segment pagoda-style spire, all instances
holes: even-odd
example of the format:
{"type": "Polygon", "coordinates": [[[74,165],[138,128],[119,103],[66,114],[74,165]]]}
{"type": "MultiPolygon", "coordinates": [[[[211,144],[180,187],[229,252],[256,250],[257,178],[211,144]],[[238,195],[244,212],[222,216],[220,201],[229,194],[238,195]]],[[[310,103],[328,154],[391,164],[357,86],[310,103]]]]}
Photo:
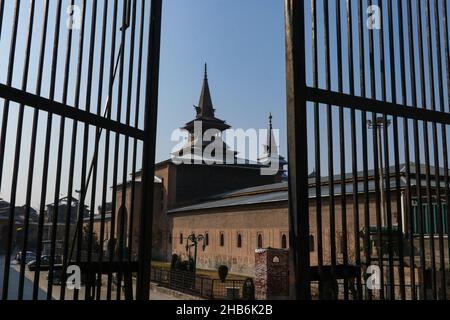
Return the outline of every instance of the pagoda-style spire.
{"type": "MultiPolygon", "coordinates": [[[[269,118],[269,128],[267,140],[268,144],[267,145],[267,152],[269,156],[269,158],[272,154],[272,146],[276,143],[275,139],[273,135],[273,121],[272,123],[273,118],[272,113],[270,113],[269,118]]],[[[275,146],[276,148],[276,145],[275,146]]]]}
{"type": "Polygon", "coordinates": [[[279,162],[281,168],[287,164],[286,160],[281,156],[280,156],[273,126],[273,116],[270,112],[269,119],[269,129],[267,135],[267,140],[264,146],[264,153],[260,156],[259,161],[264,164],[270,163],[275,160],[279,162]]]}
{"type": "Polygon", "coordinates": [[[215,112],[212,101],[211,96],[208,80],[208,75],[207,64],[205,64],[205,71],[202,90],[199,102],[199,104],[196,108],[197,112],[197,117],[198,119],[203,118],[209,118],[214,119],[215,117],[215,112]]]}

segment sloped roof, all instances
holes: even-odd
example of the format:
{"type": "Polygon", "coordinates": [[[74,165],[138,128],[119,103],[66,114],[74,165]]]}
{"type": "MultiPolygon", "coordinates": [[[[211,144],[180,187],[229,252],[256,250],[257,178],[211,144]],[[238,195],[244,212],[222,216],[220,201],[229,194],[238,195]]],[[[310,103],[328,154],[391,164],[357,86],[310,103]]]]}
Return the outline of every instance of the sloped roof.
{"type": "MultiPolygon", "coordinates": [[[[197,204],[170,210],[167,214],[173,214],[192,211],[247,205],[251,205],[268,203],[287,202],[289,198],[288,191],[288,183],[278,183],[269,185],[259,186],[228,192],[210,197],[197,204]]],[[[345,182],[345,194],[350,195],[354,194],[353,178],[353,174],[347,174],[344,176],[345,182]]],[[[343,194],[342,185],[342,179],[340,175],[335,175],[333,190],[335,196],[339,196],[343,194]]],[[[321,178],[321,197],[325,197],[330,195],[330,187],[327,183],[329,182],[328,176],[321,178]]],[[[357,172],[358,179],[356,192],[359,194],[365,193],[365,189],[363,177],[363,172],[357,172]]],[[[373,177],[375,172],[371,169],[368,173],[369,180],[368,183],[368,193],[376,191],[376,183],[373,177]]],[[[316,178],[312,176],[309,180],[309,198],[316,198],[316,178]]],[[[401,176],[399,189],[403,189],[408,185],[404,176],[406,165],[401,165],[400,175],[401,176]]],[[[413,163],[410,167],[411,177],[410,182],[412,187],[417,185],[416,172],[416,167],[413,163]]],[[[395,167],[389,169],[391,174],[390,183],[390,189],[396,189],[396,180],[394,175],[395,167]]],[[[431,183],[431,187],[436,187],[436,182],[434,178],[435,168],[430,166],[431,183]]],[[[425,186],[424,171],[426,167],[422,165],[420,166],[421,180],[421,185],[425,186]]],[[[440,168],[439,172],[441,177],[440,186],[445,188],[445,182],[443,178],[445,170],[440,168]]]]}

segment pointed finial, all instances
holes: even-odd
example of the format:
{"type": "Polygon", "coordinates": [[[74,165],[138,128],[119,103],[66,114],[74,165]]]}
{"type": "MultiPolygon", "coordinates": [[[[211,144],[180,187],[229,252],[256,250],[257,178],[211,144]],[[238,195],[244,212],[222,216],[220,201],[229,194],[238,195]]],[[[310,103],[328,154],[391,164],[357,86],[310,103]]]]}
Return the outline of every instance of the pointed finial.
{"type": "Polygon", "coordinates": [[[273,117],[271,112],[269,115],[269,121],[270,129],[272,129],[272,123],[273,117]]]}
{"type": "Polygon", "coordinates": [[[205,63],[205,80],[209,79],[208,78],[208,74],[207,63],[205,63]]]}

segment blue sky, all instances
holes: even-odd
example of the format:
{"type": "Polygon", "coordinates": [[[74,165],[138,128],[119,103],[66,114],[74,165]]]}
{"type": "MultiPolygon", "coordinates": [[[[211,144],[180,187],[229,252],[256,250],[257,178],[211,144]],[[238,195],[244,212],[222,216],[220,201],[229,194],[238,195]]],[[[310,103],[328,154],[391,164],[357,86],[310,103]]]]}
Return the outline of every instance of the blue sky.
{"type": "Polygon", "coordinates": [[[283,1],[263,0],[230,1],[224,0],[200,0],[194,1],[172,0],[164,2],[161,57],[160,100],[160,111],[158,133],[158,160],[166,159],[171,151],[170,136],[174,128],[180,127],[194,118],[195,112],[193,106],[198,104],[202,83],[204,62],[208,63],[210,85],[213,101],[217,111],[217,116],[226,121],[235,128],[249,129],[250,128],[263,129],[267,127],[269,112],[273,113],[275,127],[281,129],[281,153],[286,154],[285,116],[285,68],[284,5],[283,1]]]}

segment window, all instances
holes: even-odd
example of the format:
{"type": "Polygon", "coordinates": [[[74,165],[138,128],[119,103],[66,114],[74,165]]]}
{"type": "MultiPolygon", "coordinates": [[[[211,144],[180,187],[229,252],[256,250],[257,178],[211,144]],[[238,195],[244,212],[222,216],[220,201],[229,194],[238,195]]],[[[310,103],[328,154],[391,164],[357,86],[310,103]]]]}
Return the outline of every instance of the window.
{"type": "Polygon", "coordinates": [[[184,242],[184,240],[183,233],[180,233],[180,240],[179,238],[180,241],[181,246],[184,242]]]}
{"type": "Polygon", "coordinates": [[[281,243],[282,250],[283,249],[287,249],[287,237],[284,233],[282,236],[281,243]]]}
{"type": "Polygon", "coordinates": [[[343,254],[345,249],[346,249],[346,241],[344,236],[342,232],[339,232],[337,235],[336,241],[338,248],[338,252],[339,254],[343,254]]]}
{"type": "Polygon", "coordinates": [[[222,247],[226,246],[225,245],[224,233],[221,233],[220,236],[220,246],[222,247]]]}
{"type": "Polygon", "coordinates": [[[258,234],[257,239],[257,248],[263,248],[263,238],[262,234],[258,234]]]}
{"type": "Polygon", "coordinates": [[[205,233],[205,246],[209,246],[209,234],[207,233],[205,233]]]}
{"type": "MultiPolygon", "coordinates": [[[[432,232],[434,235],[438,235],[440,230],[439,221],[439,217],[441,214],[437,203],[432,204],[432,227],[430,227],[430,214],[429,205],[426,203],[422,203],[422,211],[421,209],[423,232],[424,230],[424,235],[430,235],[432,232]]],[[[414,201],[412,205],[413,215],[413,231],[416,236],[421,233],[419,210],[417,201],[414,201]]],[[[447,217],[448,205],[444,203],[440,205],[442,205],[442,210],[441,225],[444,235],[448,235],[448,228],[447,217]]]]}
{"type": "Polygon", "coordinates": [[[237,246],[238,248],[242,248],[242,235],[240,234],[238,234],[237,239],[237,246]]]}
{"type": "Polygon", "coordinates": [[[313,235],[310,235],[309,242],[310,240],[310,252],[314,252],[315,250],[315,240],[313,235]]]}

